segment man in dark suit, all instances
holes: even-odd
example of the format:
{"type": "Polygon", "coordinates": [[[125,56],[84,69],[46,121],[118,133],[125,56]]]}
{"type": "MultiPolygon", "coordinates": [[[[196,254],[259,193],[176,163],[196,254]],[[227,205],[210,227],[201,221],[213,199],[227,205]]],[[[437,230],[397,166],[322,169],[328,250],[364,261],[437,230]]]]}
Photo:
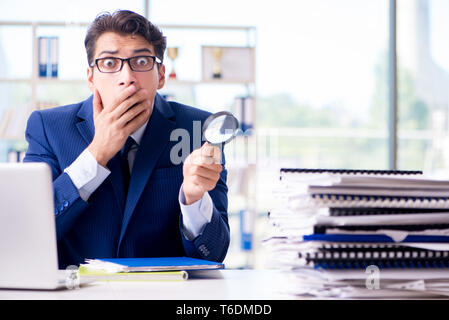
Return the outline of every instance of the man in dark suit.
{"type": "Polygon", "coordinates": [[[90,26],[85,41],[89,66],[87,70],[88,85],[93,95],[83,102],[57,108],[33,112],[28,121],[26,136],[29,145],[24,162],[45,162],[52,168],[59,261],[60,268],[84,262],[84,258],[186,256],[218,261],[224,261],[230,241],[227,208],[226,172],[221,149],[195,141],[194,124],[202,123],[210,113],[177,103],[165,101],[156,91],[165,85],[165,68],[162,63],[166,44],[165,38],[157,27],[138,14],[123,10],[98,16],[90,26]],[[182,162],[175,159],[180,154],[171,151],[181,143],[192,151],[182,162]],[[178,141],[179,136],[189,141],[178,141]]]}

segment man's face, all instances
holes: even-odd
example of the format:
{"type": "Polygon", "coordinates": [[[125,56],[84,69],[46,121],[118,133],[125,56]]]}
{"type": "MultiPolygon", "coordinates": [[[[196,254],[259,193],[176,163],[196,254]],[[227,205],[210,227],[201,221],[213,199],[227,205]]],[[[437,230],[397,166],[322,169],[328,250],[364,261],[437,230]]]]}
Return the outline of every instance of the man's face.
{"type": "MultiPolygon", "coordinates": [[[[89,88],[93,93],[96,88],[100,95],[102,102],[104,108],[116,108],[112,104],[114,100],[122,90],[132,85],[139,89],[143,88],[147,90],[149,99],[153,102],[157,90],[162,88],[165,83],[165,67],[156,63],[151,71],[141,72],[132,71],[128,63],[124,62],[121,71],[114,73],[101,73],[96,66],[87,70],[89,88]]],[[[139,35],[122,35],[111,32],[105,32],[97,39],[95,51],[94,59],[109,57],[127,58],[144,55],[151,56],[155,56],[155,51],[153,45],[148,43],[146,39],[139,35]]]]}

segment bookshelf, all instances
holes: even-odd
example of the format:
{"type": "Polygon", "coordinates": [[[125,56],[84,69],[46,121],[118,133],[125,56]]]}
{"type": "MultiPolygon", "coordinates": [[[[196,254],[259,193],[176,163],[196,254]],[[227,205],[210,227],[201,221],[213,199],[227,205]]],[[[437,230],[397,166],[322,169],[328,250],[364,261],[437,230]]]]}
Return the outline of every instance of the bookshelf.
{"type": "MultiPolygon", "coordinates": [[[[15,157],[14,151],[27,150],[23,134],[29,113],[34,109],[62,105],[83,100],[90,94],[85,76],[87,65],[83,42],[89,23],[76,23],[33,21],[26,22],[0,21],[0,28],[18,28],[28,30],[29,37],[20,40],[31,44],[30,67],[24,75],[16,76],[0,72],[0,94],[2,84],[8,93],[19,87],[27,87],[18,91],[17,95],[23,96],[20,106],[8,101],[8,109],[18,109],[24,107],[29,109],[18,113],[20,118],[12,134],[6,135],[2,123],[7,112],[1,113],[4,106],[0,105],[0,133],[0,139],[8,145],[7,152],[13,151],[8,160],[15,157]],[[38,46],[38,38],[42,35],[57,35],[60,39],[59,70],[57,78],[47,78],[39,77],[38,46]],[[81,66],[77,72],[65,72],[67,57],[72,52],[62,51],[68,41],[79,43],[74,65],[81,66]]],[[[242,96],[254,97],[254,115],[256,106],[256,85],[254,79],[247,80],[203,79],[201,72],[201,46],[248,47],[255,51],[257,38],[256,28],[251,26],[182,25],[174,25],[160,24],[156,23],[168,39],[167,47],[176,46],[181,48],[179,63],[175,65],[179,70],[179,78],[175,80],[168,78],[172,62],[167,56],[163,59],[166,66],[166,85],[159,93],[171,96],[177,101],[213,112],[223,110],[234,111],[234,98],[242,96]],[[216,96],[224,92],[223,99],[217,102],[216,96]],[[213,35],[217,33],[223,33],[223,39],[213,35]],[[190,66],[191,70],[184,68],[182,64],[190,66]]],[[[232,260],[227,261],[227,266],[234,267],[252,266],[254,262],[254,250],[241,250],[241,229],[248,230],[254,234],[254,226],[257,214],[256,185],[257,153],[251,163],[248,160],[249,146],[257,141],[255,133],[251,136],[241,136],[225,147],[229,182],[230,186],[229,217],[232,235],[229,256],[232,260]],[[242,217],[242,211],[251,212],[252,217],[242,217]]],[[[257,126],[253,117],[253,130],[257,126]]]]}
{"type": "MultiPolygon", "coordinates": [[[[29,86],[30,92],[28,104],[32,109],[39,105],[39,101],[42,97],[39,97],[39,87],[49,85],[61,85],[80,86],[85,87],[84,93],[88,94],[86,79],[81,76],[77,76],[53,78],[47,78],[39,77],[38,68],[38,36],[49,34],[54,34],[59,37],[62,37],[64,32],[68,30],[72,33],[74,32],[82,34],[86,32],[89,23],[75,23],[34,21],[30,22],[23,21],[17,22],[12,21],[4,22],[0,21],[0,28],[18,28],[30,31],[30,39],[21,39],[21,41],[27,41],[31,42],[31,54],[29,57],[31,60],[31,70],[27,70],[28,77],[13,77],[0,74],[0,84],[24,84],[29,86]]],[[[54,103],[58,104],[59,100],[54,103]]],[[[69,39],[64,40],[69,42],[69,39]]]]}

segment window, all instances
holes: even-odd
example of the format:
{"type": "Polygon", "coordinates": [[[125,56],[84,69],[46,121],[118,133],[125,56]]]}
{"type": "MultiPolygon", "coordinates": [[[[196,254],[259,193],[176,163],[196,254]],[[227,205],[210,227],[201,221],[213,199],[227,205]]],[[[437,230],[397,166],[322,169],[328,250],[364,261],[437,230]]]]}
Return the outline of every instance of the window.
{"type": "Polygon", "coordinates": [[[428,174],[433,174],[441,178],[449,176],[449,156],[448,151],[449,135],[449,45],[447,40],[449,33],[449,23],[447,19],[449,12],[449,2],[442,0],[423,0],[419,1],[399,0],[398,5],[398,136],[398,167],[402,169],[419,169],[428,174]]]}

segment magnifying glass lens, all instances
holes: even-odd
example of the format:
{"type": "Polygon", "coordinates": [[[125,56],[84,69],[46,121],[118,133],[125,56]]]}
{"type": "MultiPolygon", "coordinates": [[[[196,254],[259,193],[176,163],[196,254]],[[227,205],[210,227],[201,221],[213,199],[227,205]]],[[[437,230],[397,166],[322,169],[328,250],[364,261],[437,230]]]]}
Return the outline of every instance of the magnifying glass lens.
{"type": "Polygon", "coordinates": [[[237,133],[239,125],[237,120],[232,114],[228,112],[223,111],[212,115],[205,121],[203,128],[203,134],[206,140],[207,141],[212,144],[219,144],[229,142],[237,133]]]}

